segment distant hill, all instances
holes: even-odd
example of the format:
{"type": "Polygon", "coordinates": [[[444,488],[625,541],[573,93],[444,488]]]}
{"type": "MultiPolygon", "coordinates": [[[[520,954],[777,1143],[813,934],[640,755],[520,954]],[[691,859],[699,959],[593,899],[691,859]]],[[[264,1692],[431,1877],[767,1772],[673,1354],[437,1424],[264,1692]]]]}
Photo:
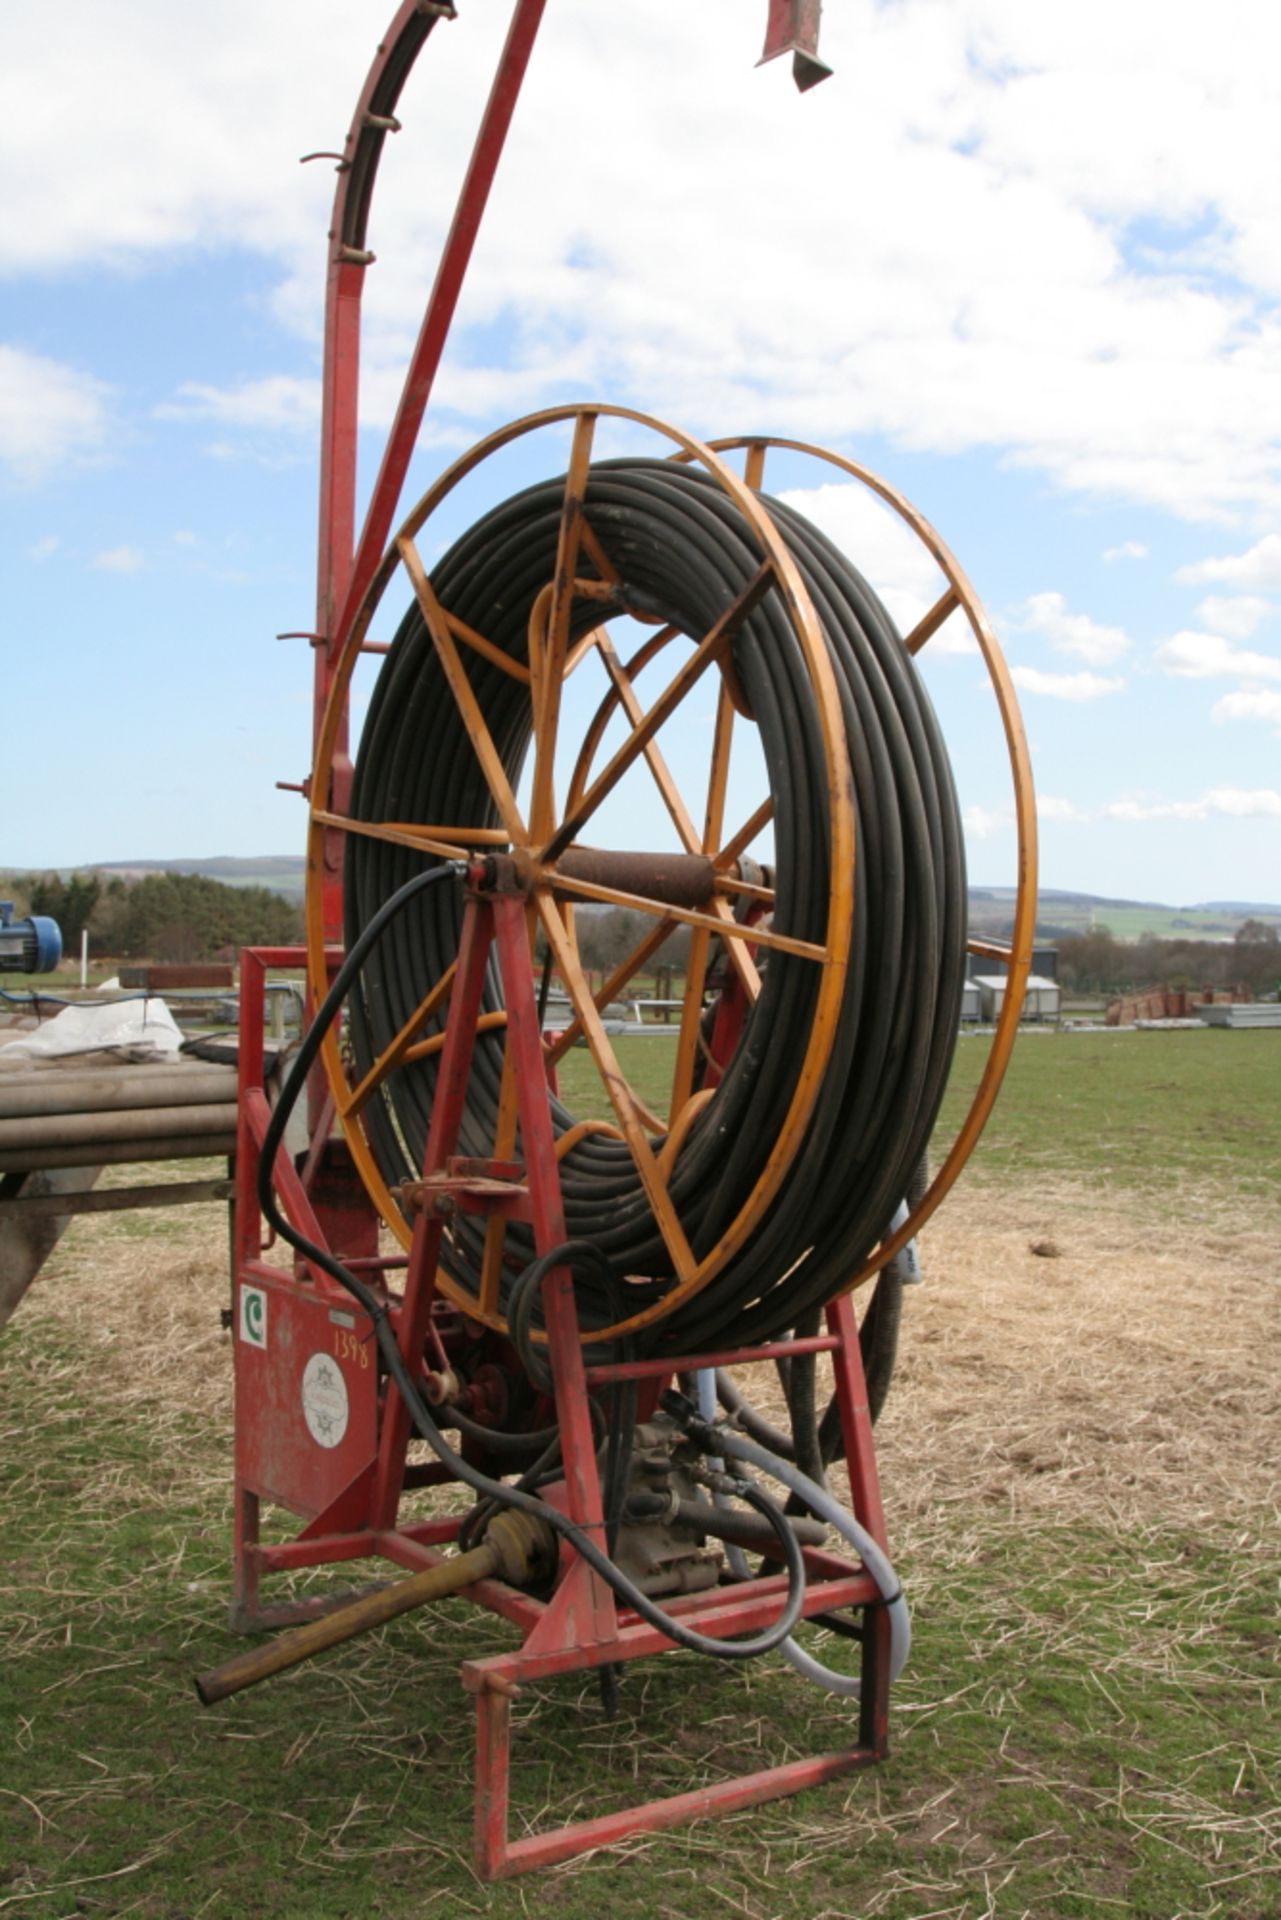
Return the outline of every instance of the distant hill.
{"type": "Polygon", "coordinates": [[[233,886],[256,886],[268,888],[291,900],[301,900],[305,892],[305,862],[301,855],[282,855],[247,858],[220,856],[201,859],[129,860],[95,864],[91,870],[104,877],[139,878],[151,873],[173,872],[199,875],[233,886]]]}
{"type": "MultiPolygon", "coordinates": [[[[1186,906],[1115,898],[1044,888],[1039,892],[1037,934],[1042,939],[1072,936],[1095,930],[1105,930],[1117,939],[1129,941],[1151,938],[1230,941],[1243,921],[1252,918],[1276,925],[1281,932],[1281,905],[1249,902],[1217,902],[1186,906]]],[[[973,886],[970,890],[970,925],[973,931],[999,935],[1010,930],[1015,888],[973,886]]]]}
{"type": "Polygon", "coordinates": [[[1234,901],[1214,901],[1203,903],[1201,910],[1237,914],[1247,918],[1252,917],[1264,919],[1281,917],[1281,905],[1274,903],[1265,904],[1234,901]]]}
{"type": "MultiPolygon", "coordinates": [[[[1231,940],[1242,921],[1253,917],[1281,928],[1281,904],[1243,901],[1215,901],[1183,906],[1044,888],[1039,895],[1037,937],[1051,939],[1103,928],[1120,940],[1136,940],[1144,937],[1231,940]]],[[[291,901],[301,900],[305,892],[305,861],[301,855],[281,854],[248,858],[225,856],[162,860],[124,860],[92,864],[77,870],[129,879],[167,871],[202,875],[235,886],[266,886],[291,901]]],[[[1009,932],[1016,893],[1014,886],[974,884],[969,892],[969,920],[973,931],[998,937],[1009,932]]]]}

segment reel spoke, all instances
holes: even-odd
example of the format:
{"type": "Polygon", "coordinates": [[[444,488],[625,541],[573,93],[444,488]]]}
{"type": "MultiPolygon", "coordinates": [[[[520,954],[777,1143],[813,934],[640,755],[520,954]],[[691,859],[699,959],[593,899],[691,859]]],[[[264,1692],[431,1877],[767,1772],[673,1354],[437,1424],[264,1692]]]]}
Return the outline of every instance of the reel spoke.
{"type": "MultiPolygon", "coordinates": [[[[434,1057],[443,1051],[447,1035],[443,1032],[408,1046],[402,1058],[402,1064],[407,1065],[434,1057]]],[[[505,1010],[495,1010],[480,1015],[475,1024],[475,1031],[477,1035],[506,1029],[508,1015],[505,1010]]]]}
{"type": "Polygon", "coordinates": [[[414,1035],[448,1002],[457,972],[456,959],[439,978],[411,1016],[401,1027],[391,1044],[374,1062],[356,1087],[338,1101],[336,1110],[343,1119],[359,1114],[390,1072],[405,1060],[414,1041],[414,1035]]]}
{"type": "Polygon", "coordinates": [[[553,861],[578,835],[585,824],[671,714],[713,663],[728,649],[734,635],[775,582],[773,560],[765,560],[746,587],[718,619],[643,718],[541,851],[540,859],[553,861]]]}
{"type": "Polygon", "coordinates": [[[535,629],[539,608],[537,601],[530,619],[530,650],[535,727],[535,754],[531,807],[531,831],[536,842],[547,838],[555,815],[553,780],[561,698],[584,517],[584,503],[597,415],[585,410],[576,419],[559,529],[555,573],[545,614],[546,628],[541,647],[535,629]]]}
{"type": "Polygon", "coordinates": [[[693,1283],[698,1267],[646,1132],[666,1133],[666,1125],[641,1103],[623,1074],[578,959],[578,955],[550,901],[541,896],[538,904],[543,926],[565,983],[581,1020],[587,1041],[679,1281],[693,1283]]]}
{"type": "MultiPolygon", "coordinates": [[[[652,930],[619,964],[593,997],[597,1010],[603,1010],[628,983],[639,969],[668,940],[676,923],[666,914],[652,930]]],[[[556,1065],[583,1034],[581,1022],[576,1017],[547,1047],[548,1064],[556,1065]]]]}
{"type": "Polygon", "coordinates": [[[623,577],[606,552],[588,518],[584,512],[580,520],[579,535],[581,547],[597,570],[602,580],[616,588],[621,587],[623,577]]]}
{"type": "Polygon", "coordinates": [[[908,653],[914,655],[919,652],[961,604],[959,592],[954,586],[950,586],[905,638],[904,645],[908,653]]]}
{"type": "Polygon", "coordinates": [[[508,655],[468,624],[442,608],[442,616],[454,637],[510,677],[524,684],[530,684],[531,675],[529,667],[508,655]]]}
{"type": "Polygon", "coordinates": [[[697,1066],[703,1014],[703,1002],[711,938],[710,932],[703,927],[691,930],[685,989],[669,1113],[669,1120],[674,1126],[691,1098],[697,1066]]]}
{"type": "Polygon", "coordinates": [[[460,658],[450,626],[430,584],[413,541],[406,536],[396,543],[401,557],[491,795],[511,841],[523,844],[527,838],[526,828],[499,755],[460,658]]]}
{"type": "Polygon", "coordinates": [[[713,863],[719,871],[726,871],[733,868],[747,849],[774,817],[774,804],[772,796],[768,796],[757,808],[735,835],[713,857],[713,863]]]}
{"type": "Polygon", "coordinates": [[[712,901],[714,911],[704,912],[677,906],[641,895],[558,874],[554,883],[558,891],[569,891],[588,899],[661,917],[668,917],[692,927],[703,927],[728,939],[748,945],[762,945],[822,964],[828,963],[833,956],[827,947],[736,921],[728,904],[723,901],[712,901]]]}
{"type": "MultiPolygon", "coordinates": [[[[644,757],[663,802],[686,852],[702,852],[703,848],[693,822],[656,740],[650,739],[644,749],[644,757]]],[[[613,686],[633,728],[638,728],[643,722],[644,712],[633,686],[606,631],[598,630],[603,634],[596,645],[613,686]]]]}

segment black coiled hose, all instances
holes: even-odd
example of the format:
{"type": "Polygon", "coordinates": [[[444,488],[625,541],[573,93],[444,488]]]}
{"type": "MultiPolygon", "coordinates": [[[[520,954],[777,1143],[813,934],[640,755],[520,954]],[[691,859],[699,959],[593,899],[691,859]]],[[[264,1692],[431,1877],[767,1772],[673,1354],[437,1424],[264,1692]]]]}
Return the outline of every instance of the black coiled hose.
{"type": "MultiPolygon", "coordinates": [[[[647,1333],[650,1348],[687,1352],[780,1336],[837,1294],[881,1238],[929,1138],[952,1060],[964,973],[965,877],[957,807],[942,738],[922,685],[888,614],[861,576],[816,527],[774,499],[766,503],[797,564],[823,627],[843,711],[857,811],[855,946],[830,1059],[806,1136],[765,1222],[708,1286],[647,1333]]],[[[591,468],[585,517],[622,579],[624,604],[700,638],[756,574],[760,550],[733,502],[707,475],[667,462],[621,460],[591,468]]],[[[775,949],[732,1065],[684,1141],[670,1179],[671,1197],[697,1257],[713,1249],[757,1185],[795,1090],[819,983],[814,962],[775,949]]],[[[757,723],[774,804],[775,930],[821,943],[829,903],[828,808],[816,697],[797,638],[776,593],[769,593],[737,635],[732,658],[757,723]]],[[[351,810],[361,820],[493,828],[500,823],[417,605],[404,618],[373,694],[359,754],[351,810]]],[[[523,665],[531,604],[554,573],[564,482],[534,485],[483,517],[435,566],[431,582],[441,605],[523,665]]],[[[625,1143],[591,1133],[566,1152],[561,1167],[568,1234],[592,1242],[627,1285],[633,1313],[672,1286],[669,1256],[625,1143]]],[[[350,1033],[359,1075],[382,1054],[457,953],[462,905],[453,889],[429,889],[408,905],[361,969],[350,1003],[350,1033]]],[[[438,1071],[430,1057],[391,1071],[365,1111],[373,1147],[388,1185],[418,1176],[438,1071]]],[[[425,865],[421,853],[354,834],[347,838],[348,949],[390,896],[425,865]]],[[[529,689],[482,657],[467,655],[470,681],[514,788],[531,738],[529,689]]],[[[502,1032],[479,1035],[458,1152],[480,1157],[493,1151],[502,1066],[502,1032]]],[[[477,1291],[484,1226],[460,1221],[444,1258],[456,1284],[477,1291]]],[[[612,1294],[586,1271],[576,1281],[580,1320],[588,1328],[612,1324],[612,1294]]],[[[535,1251],[525,1229],[510,1227],[503,1301],[535,1251]]],[[[574,607],[572,638],[585,634],[609,609],[585,600],[574,607]]],[[[575,1117],[553,1100],[553,1128],[559,1137],[575,1117]]],[[[502,1007],[496,970],[486,986],[486,1010],[502,1007]]]]}

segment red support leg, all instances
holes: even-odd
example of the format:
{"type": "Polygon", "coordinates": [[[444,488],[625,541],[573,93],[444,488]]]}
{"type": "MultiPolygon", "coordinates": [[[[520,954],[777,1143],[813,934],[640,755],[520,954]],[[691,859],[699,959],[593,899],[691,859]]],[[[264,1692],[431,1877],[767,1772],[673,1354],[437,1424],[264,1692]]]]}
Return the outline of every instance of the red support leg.
{"type": "Polygon", "coordinates": [[[260,1503],[258,1497],[237,1482],[234,1499],[233,1584],[231,1624],[234,1631],[252,1631],[259,1609],[259,1568],[258,1551],[260,1503]]]}
{"type": "MultiPolygon", "coordinates": [[[[486,964],[493,937],[493,914],[489,902],[472,892],[467,901],[460,941],[454,991],[452,995],[424,1161],[424,1179],[443,1170],[456,1145],[463,1115],[485,980],[486,964]]],[[[400,1352],[412,1376],[419,1371],[428,1331],[443,1229],[441,1216],[420,1210],[415,1223],[398,1329],[400,1352]]],[[[383,1418],[372,1523],[379,1529],[393,1528],[400,1500],[411,1415],[394,1381],[389,1381],[383,1418]]]]}
{"type": "MultiPolygon", "coordinates": [[[[515,894],[497,896],[494,905],[495,932],[508,1008],[507,1045],[514,1050],[515,1074],[526,1179],[531,1200],[536,1247],[542,1255],[566,1240],[567,1232],[545,1081],[529,957],[524,900],[515,894]]],[[[568,1513],[604,1550],[605,1524],[572,1276],[568,1267],[554,1268],[543,1283],[543,1300],[561,1444],[568,1513]]],[[[612,1593],[584,1561],[573,1555],[563,1569],[557,1592],[534,1636],[540,1644],[557,1644],[559,1635],[568,1634],[570,1644],[598,1643],[616,1636],[616,1615],[612,1593]]]]}
{"type": "Polygon", "coordinates": [[[474,1821],[474,1856],[477,1875],[486,1882],[502,1877],[506,1869],[508,1842],[510,1756],[510,1698],[505,1692],[487,1689],[476,1695],[476,1755],[474,1821]]]}

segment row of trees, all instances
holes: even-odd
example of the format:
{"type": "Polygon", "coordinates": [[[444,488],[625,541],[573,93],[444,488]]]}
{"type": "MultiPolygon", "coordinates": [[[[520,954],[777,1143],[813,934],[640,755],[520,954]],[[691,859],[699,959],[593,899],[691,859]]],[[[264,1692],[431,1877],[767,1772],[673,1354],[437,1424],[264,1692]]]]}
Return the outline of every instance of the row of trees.
{"type": "MultiPolygon", "coordinates": [[[[3,896],[16,898],[20,914],[46,914],[59,922],[67,952],[77,952],[82,931],[88,930],[93,953],[114,958],[188,962],[212,959],[229,947],[294,944],[303,934],[301,907],[263,887],[234,887],[203,876],[166,872],[126,880],[118,876],[105,880],[95,873],[53,874],[4,886],[3,896]]],[[[584,965],[599,972],[609,971],[643,940],[654,924],[651,917],[622,908],[579,914],[576,928],[584,965]]],[[[662,964],[683,970],[688,950],[688,929],[678,929],[649,962],[650,971],[662,964]]]]}
{"type": "Polygon", "coordinates": [[[223,949],[254,945],[292,944],[302,937],[302,909],[265,887],[233,887],[201,875],[164,872],[129,880],[89,874],[47,875],[21,889],[25,911],[51,916],[60,924],[66,949],[74,954],[87,928],[94,953],[125,959],[144,958],[177,963],[214,959],[223,949]]]}
{"type": "MultiPolygon", "coordinates": [[[[96,955],[186,962],[211,959],[229,947],[292,944],[302,938],[302,909],[266,887],[233,887],[204,876],[164,871],[129,880],[83,872],[0,885],[0,895],[16,899],[19,913],[47,914],[59,922],[67,951],[74,953],[86,928],[96,955]]],[[[1186,988],[1246,986],[1254,995],[1276,992],[1281,981],[1281,937],[1274,925],[1248,918],[1230,942],[1150,938],[1122,943],[1104,929],[1059,937],[1059,982],[1068,990],[1111,994],[1154,985],[1186,988]]],[[[652,917],[631,910],[617,908],[577,915],[578,944],[585,966],[608,973],[652,931],[652,917]]],[[[683,972],[688,952],[689,929],[678,929],[648,962],[650,971],[663,964],[683,972]]]]}
{"type": "Polygon", "coordinates": [[[1148,937],[1135,942],[1119,942],[1105,928],[1058,939],[1059,980],[1064,989],[1112,994],[1152,986],[1190,989],[1247,987],[1254,996],[1276,992],[1281,981],[1281,940],[1275,927],[1254,918],[1244,921],[1231,942],[1216,942],[1148,937]]]}
{"type": "MultiPolygon", "coordinates": [[[[602,912],[576,913],[575,929],[580,956],[586,968],[603,974],[609,973],[637,947],[654,928],[654,917],[631,909],[611,908],[602,912]]],[[[646,963],[645,972],[652,973],[662,965],[683,973],[687,963],[689,947],[689,928],[682,927],[676,930],[646,963]]]]}

